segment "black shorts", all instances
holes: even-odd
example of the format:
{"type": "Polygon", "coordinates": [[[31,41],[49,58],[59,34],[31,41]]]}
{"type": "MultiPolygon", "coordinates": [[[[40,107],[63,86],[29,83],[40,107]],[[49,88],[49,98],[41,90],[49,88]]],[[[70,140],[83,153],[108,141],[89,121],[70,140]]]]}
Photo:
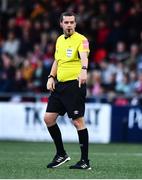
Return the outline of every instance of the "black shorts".
{"type": "Polygon", "coordinates": [[[72,81],[62,82],[58,82],[55,87],[55,89],[51,94],[49,97],[49,99],[47,107],[46,112],[55,112],[59,114],[59,115],[63,115],[67,112],[69,118],[76,119],[84,116],[85,108],[86,87],[86,84],[82,84],[80,89],[79,86],[79,82],[76,80],[70,80],[72,81]]]}

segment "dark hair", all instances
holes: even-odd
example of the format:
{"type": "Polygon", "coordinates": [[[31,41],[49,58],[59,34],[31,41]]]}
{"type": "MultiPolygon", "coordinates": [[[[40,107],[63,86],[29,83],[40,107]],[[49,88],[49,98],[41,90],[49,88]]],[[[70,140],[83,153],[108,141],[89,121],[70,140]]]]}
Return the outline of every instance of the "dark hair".
{"type": "Polygon", "coordinates": [[[60,17],[60,22],[64,21],[63,20],[63,16],[74,16],[75,18],[75,22],[76,20],[76,14],[72,12],[63,12],[60,17]]]}

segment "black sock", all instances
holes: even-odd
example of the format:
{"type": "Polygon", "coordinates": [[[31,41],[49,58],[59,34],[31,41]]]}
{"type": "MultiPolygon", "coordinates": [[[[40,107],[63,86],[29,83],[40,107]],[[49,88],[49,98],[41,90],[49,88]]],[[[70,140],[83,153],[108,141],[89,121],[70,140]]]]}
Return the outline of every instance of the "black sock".
{"type": "Polygon", "coordinates": [[[89,142],[88,137],[88,132],[87,127],[86,129],[80,130],[78,130],[79,141],[81,152],[81,159],[86,160],[84,161],[88,161],[88,140],[89,142]]]}
{"type": "Polygon", "coordinates": [[[54,125],[50,127],[48,127],[48,130],[55,144],[58,156],[59,155],[65,155],[65,153],[66,153],[64,149],[63,144],[61,133],[59,128],[57,124],[54,125]]]}

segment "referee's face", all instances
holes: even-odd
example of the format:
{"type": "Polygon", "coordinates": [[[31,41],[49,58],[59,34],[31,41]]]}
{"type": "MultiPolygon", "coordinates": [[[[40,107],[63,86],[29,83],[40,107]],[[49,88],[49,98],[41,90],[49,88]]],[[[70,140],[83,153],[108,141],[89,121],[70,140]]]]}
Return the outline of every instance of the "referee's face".
{"type": "Polygon", "coordinates": [[[63,33],[64,31],[65,36],[67,36],[67,37],[71,35],[75,32],[76,22],[75,21],[75,17],[73,16],[63,16],[63,18],[62,22],[60,22],[61,27],[63,28],[63,33]]]}

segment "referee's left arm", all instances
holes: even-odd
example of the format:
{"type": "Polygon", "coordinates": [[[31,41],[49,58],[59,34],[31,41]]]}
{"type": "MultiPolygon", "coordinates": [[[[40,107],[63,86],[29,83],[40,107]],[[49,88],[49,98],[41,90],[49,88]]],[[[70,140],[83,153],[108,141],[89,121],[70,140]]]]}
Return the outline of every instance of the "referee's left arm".
{"type": "Polygon", "coordinates": [[[79,52],[80,58],[81,58],[81,62],[82,68],[81,66],[81,71],[78,78],[79,83],[79,87],[81,87],[81,83],[82,84],[86,83],[87,79],[87,75],[88,61],[88,52],[79,52]]]}

